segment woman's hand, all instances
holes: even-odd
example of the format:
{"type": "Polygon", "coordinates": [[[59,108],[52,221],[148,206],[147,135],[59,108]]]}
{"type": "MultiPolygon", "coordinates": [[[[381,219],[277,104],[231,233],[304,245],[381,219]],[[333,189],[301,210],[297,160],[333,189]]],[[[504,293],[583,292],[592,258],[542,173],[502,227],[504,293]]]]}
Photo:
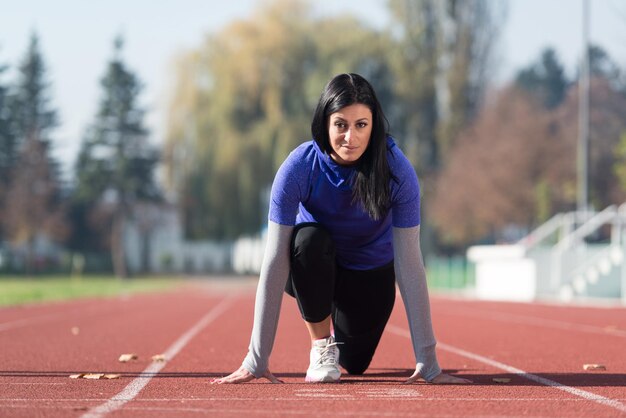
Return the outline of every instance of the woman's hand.
{"type": "MultiPolygon", "coordinates": [[[[456,384],[454,385],[463,384],[469,384],[474,383],[467,379],[461,378],[446,374],[441,373],[434,378],[428,383],[437,384],[456,384]]],[[[422,378],[420,370],[416,370],[411,377],[404,382],[404,384],[411,384],[418,380],[418,379],[422,378]]]]}
{"type": "MultiPolygon", "coordinates": [[[[235,384],[248,382],[257,378],[254,375],[242,366],[238,370],[234,372],[227,376],[220,378],[216,378],[211,381],[211,384],[235,384]]],[[[276,378],[268,369],[262,377],[268,379],[272,383],[284,383],[284,382],[276,378]]]]}

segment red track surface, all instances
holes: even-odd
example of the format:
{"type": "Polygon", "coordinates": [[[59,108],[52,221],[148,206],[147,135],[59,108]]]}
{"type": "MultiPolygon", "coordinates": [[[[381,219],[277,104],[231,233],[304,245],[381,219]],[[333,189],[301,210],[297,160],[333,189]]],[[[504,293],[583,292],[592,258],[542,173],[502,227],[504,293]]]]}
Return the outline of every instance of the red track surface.
{"type": "Polygon", "coordinates": [[[440,363],[445,370],[474,380],[471,386],[401,385],[411,371],[413,359],[402,302],[398,302],[370,369],[362,377],[345,376],[340,384],[303,384],[310,344],[293,300],[286,295],[270,369],[288,384],[278,386],[260,382],[241,385],[209,385],[211,378],[227,374],[239,367],[247,348],[253,313],[254,281],[231,280],[227,283],[212,280],[170,293],[0,309],[0,417],[154,416],[159,417],[188,416],[235,417],[286,416],[378,416],[382,417],[435,416],[494,417],[502,416],[563,417],[626,417],[626,309],[495,303],[431,297],[432,309],[440,363]],[[87,372],[120,373],[118,380],[72,380],[68,375],[87,372]],[[137,353],[140,359],[129,364],[116,361],[122,353],[137,353]],[[583,371],[585,363],[606,364],[607,371],[583,371]],[[170,353],[167,363],[152,363],[152,354],[170,353]],[[510,377],[510,383],[495,383],[493,378],[510,377]]]}

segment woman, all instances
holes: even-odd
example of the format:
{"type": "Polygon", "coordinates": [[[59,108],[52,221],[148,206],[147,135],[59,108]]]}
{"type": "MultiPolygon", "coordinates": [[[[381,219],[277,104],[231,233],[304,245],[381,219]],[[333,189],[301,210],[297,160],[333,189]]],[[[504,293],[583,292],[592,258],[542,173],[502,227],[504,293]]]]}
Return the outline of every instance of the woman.
{"type": "Polygon", "coordinates": [[[422,378],[428,382],[459,384],[470,381],[441,373],[436,357],[425,275],[419,243],[420,208],[418,179],[410,163],[387,134],[387,121],[371,85],[358,74],[341,74],[330,80],[322,93],[312,121],[313,140],[300,145],[287,158],[278,171],[272,187],[266,250],[257,291],[253,328],[248,354],[238,370],[226,377],[214,379],[212,383],[240,383],[263,377],[274,383],[282,383],[269,371],[268,362],[276,332],[283,291],[295,297],[312,341],[306,382],[334,382],[340,379],[340,365],[350,374],[362,374],[369,365],[393,307],[397,280],[406,308],[417,363],[415,371],[406,384],[422,378]]]}

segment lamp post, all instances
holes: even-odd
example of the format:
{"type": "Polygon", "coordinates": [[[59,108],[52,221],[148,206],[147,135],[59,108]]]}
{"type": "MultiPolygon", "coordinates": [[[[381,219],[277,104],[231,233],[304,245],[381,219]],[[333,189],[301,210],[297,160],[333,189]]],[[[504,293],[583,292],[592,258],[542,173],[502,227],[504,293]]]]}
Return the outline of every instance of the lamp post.
{"type": "Polygon", "coordinates": [[[583,0],[583,9],[582,13],[583,29],[583,52],[581,61],[579,85],[579,121],[578,144],[577,157],[578,191],[577,208],[579,212],[586,212],[589,208],[588,186],[589,138],[589,104],[590,76],[589,47],[589,26],[590,7],[589,0],[583,0]]]}

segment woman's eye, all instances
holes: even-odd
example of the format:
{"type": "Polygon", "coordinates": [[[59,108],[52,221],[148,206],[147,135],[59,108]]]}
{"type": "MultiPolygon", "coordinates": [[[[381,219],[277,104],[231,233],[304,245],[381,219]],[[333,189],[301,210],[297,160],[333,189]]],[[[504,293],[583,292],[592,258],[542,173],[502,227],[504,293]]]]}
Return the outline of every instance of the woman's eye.
{"type": "Polygon", "coordinates": [[[359,128],[363,128],[367,126],[367,123],[363,122],[359,122],[358,124],[357,122],[357,127],[359,128]]]}
{"type": "Polygon", "coordinates": [[[340,129],[345,129],[346,125],[345,123],[341,122],[337,122],[336,121],[335,126],[340,129]]]}

